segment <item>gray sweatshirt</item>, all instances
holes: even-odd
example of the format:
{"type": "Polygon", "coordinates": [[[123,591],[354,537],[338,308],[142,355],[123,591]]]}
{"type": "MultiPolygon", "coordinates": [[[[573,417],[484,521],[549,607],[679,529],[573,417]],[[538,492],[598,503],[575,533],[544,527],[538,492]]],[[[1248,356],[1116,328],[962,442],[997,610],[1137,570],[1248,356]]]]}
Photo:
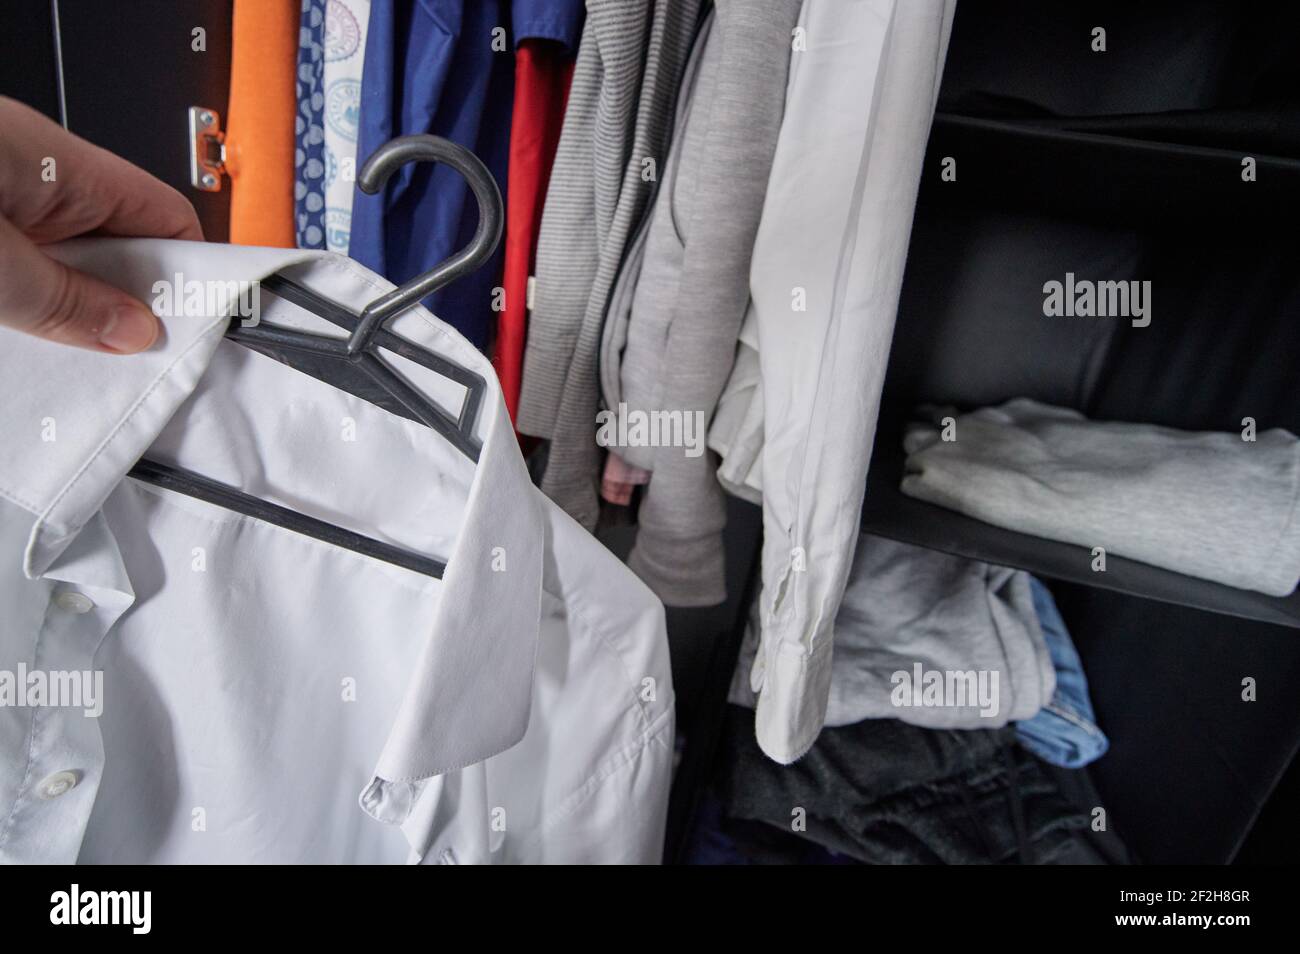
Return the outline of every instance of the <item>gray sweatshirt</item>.
{"type": "MultiPolygon", "coordinates": [[[[1055,672],[1034,608],[1029,576],[1024,572],[864,534],[859,540],[847,588],[835,620],[831,675],[825,725],[843,726],[871,718],[893,718],[929,728],[968,729],[998,728],[1010,721],[1031,718],[1050,700],[1055,689],[1055,672]]],[[[730,702],[754,708],[756,696],[750,683],[757,651],[756,627],[751,620],[732,684],[730,702]]]]}
{"type": "Polygon", "coordinates": [[[597,355],[607,300],[630,234],[642,217],[655,179],[647,177],[648,164],[663,165],[680,77],[696,34],[703,0],[672,0],[671,4],[646,0],[590,0],[543,214],[537,254],[537,287],[525,353],[518,423],[520,432],[552,440],[542,489],[589,530],[596,524],[599,456],[595,440],[598,397],[597,355]]]}
{"type": "Polygon", "coordinates": [[[621,360],[620,380],[630,410],[675,412],[696,423],[698,446],[628,447],[627,460],[654,472],[639,508],[639,533],[628,563],[670,606],[710,605],[725,598],[722,534],[726,505],[716,477],[717,462],[703,447],[705,433],[731,369],[740,328],[748,303],[751,258],[783,113],[793,28],[799,16],[799,0],[719,0],[691,90],[690,106],[667,169],[671,176],[657,196],[621,360]]]}
{"type": "Polygon", "coordinates": [[[1020,399],[955,417],[955,440],[944,441],[939,425],[919,424],[909,431],[905,444],[908,455],[902,489],[905,493],[1007,529],[1104,551],[1196,577],[1280,597],[1291,593],[1300,579],[1300,522],[1295,515],[1300,494],[1300,440],[1282,428],[1260,431],[1249,441],[1240,433],[1190,432],[1144,424],[1089,421],[1079,412],[1020,399]]]}

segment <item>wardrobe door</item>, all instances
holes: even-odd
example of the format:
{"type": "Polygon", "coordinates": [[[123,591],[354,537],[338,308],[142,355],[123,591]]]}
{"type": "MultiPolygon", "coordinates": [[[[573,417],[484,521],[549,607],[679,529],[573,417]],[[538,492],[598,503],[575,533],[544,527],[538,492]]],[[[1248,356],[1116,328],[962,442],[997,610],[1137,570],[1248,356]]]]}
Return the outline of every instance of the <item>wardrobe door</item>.
{"type": "Polygon", "coordinates": [[[190,185],[189,106],[205,106],[224,114],[229,92],[232,0],[133,0],[129,3],[98,0],[5,0],[0,37],[0,93],[24,102],[58,121],[61,114],[58,75],[60,49],[67,125],[71,131],[133,162],[179,190],[194,204],[208,240],[226,241],[229,230],[229,184],[217,192],[205,192],[190,185]]]}

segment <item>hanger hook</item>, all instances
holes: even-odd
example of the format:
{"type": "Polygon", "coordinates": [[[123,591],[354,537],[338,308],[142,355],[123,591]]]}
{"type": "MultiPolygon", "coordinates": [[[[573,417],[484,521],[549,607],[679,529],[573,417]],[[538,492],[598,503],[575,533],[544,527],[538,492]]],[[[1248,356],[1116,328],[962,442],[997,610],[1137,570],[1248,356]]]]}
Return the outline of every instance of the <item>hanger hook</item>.
{"type": "Polygon", "coordinates": [[[412,306],[432,292],[477,269],[491,257],[501,238],[504,220],[500,192],[489,170],[471,151],[449,140],[428,134],[397,137],[382,145],[367,159],[357,175],[357,186],[371,196],[379,192],[394,172],[407,163],[421,161],[443,162],[459,172],[467,181],[477,201],[479,218],[474,236],[464,248],[426,272],[410,280],[366,306],[347,343],[348,353],[354,355],[363,351],[375,332],[388,319],[412,306]]]}

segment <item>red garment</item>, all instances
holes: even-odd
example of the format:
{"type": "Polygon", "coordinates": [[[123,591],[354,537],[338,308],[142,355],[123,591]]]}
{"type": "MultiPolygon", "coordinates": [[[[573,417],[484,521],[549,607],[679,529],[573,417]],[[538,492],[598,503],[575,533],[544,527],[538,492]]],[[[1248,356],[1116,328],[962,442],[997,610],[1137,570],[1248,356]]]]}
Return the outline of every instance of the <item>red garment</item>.
{"type": "Polygon", "coordinates": [[[564,46],[551,40],[522,40],[516,53],[516,73],[509,155],[503,277],[504,307],[500,315],[493,358],[512,423],[516,417],[520,392],[527,322],[527,283],[533,269],[545,195],[563,121],[573,64],[564,46]]]}

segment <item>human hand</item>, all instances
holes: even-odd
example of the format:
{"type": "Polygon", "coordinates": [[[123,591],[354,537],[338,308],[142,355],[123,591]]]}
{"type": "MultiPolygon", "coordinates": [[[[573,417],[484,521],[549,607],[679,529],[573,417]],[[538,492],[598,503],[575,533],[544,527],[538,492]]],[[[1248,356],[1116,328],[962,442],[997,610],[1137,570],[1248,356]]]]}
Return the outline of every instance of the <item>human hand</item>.
{"type": "Polygon", "coordinates": [[[108,353],[134,353],[151,347],[160,332],[159,322],[146,305],[104,282],[70,268],[44,254],[39,246],[82,235],[142,236],[200,240],[204,238],[194,208],[179,192],[127,161],[68,132],[45,116],[11,99],[0,96],[0,324],[50,340],[108,353]]]}

